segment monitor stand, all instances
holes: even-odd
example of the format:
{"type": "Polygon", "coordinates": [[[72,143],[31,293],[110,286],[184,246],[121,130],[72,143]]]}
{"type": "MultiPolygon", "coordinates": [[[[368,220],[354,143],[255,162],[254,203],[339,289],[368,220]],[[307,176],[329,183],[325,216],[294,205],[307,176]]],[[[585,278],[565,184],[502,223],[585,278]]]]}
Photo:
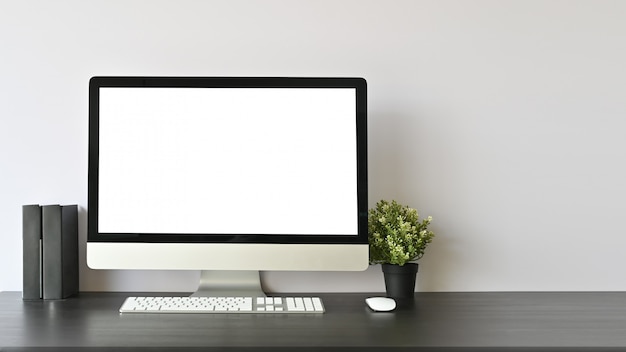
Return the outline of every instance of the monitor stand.
{"type": "Polygon", "coordinates": [[[261,285],[260,274],[258,271],[248,271],[228,270],[224,271],[218,270],[202,270],[199,285],[197,291],[190,296],[195,297],[224,297],[228,296],[235,297],[266,297],[261,285]]]}

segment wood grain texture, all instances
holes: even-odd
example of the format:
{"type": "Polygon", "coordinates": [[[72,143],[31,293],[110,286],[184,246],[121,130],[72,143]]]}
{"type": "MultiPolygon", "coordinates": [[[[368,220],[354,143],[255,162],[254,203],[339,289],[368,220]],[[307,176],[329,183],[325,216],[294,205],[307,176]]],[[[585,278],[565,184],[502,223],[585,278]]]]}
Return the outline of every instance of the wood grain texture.
{"type": "MultiPolygon", "coordinates": [[[[77,297],[55,301],[22,301],[20,292],[0,292],[0,351],[36,350],[42,348],[65,350],[191,350],[222,350],[233,351],[266,350],[276,351],[300,349],[304,350],[391,351],[464,351],[500,350],[523,351],[537,350],[570,351],[626,351],[626,293],[618,292],[589,293],[581,292],[557,293],[417,293],[413,302],[389,313],[373,313],[364,305],[364,299],[374,294],[361,293],[317,294],[324,302],[327,311],[324,315],[179,314],[121,315],[117,311],[128,293],[82,293],[77,297]]],[[[156,295],[150,292],[139,295],[156,295]]]]}

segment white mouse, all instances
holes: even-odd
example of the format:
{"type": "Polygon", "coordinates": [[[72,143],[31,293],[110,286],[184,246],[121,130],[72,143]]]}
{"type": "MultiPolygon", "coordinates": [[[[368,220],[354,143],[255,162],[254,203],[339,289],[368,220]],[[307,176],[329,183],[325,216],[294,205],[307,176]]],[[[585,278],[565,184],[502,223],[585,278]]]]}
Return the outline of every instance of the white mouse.
{"type": "Polygon", "coordinates": [[[368,307],[374,311],[378,311],[382,312],[391,311],[396,308],[396,303],[394,299],[386,297],[370,297],[365,300],[368,307]]]}

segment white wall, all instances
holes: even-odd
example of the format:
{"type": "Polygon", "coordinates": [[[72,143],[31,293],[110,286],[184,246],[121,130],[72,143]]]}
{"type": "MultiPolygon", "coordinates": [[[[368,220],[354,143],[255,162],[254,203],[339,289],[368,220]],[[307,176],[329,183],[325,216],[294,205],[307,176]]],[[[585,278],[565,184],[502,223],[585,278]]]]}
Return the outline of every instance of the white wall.
{"type": "MultiPolygon", "coordinates": [[[[624,225],[626,175],[626,1],[497,1],[269,0],[250,1],[139,0],[0,0],[0,268],[0,290],[21,290],[21,205],[29,203],[78,203],[81,207],[81,290],[194,290],[198,273],[90,271],[84,264],[87,185],[87,84],[91,75],[364,76],[369,82],[370,205],[380,198],[395,199],[434,217],[435,240],[420,263],[418,291],[579,290],[626,290],[626,239],[624,225]]],[[[264,273],[265,286],[274,291],[364,291],[384,289],[378,266],[361,273],[264,273]]]]}

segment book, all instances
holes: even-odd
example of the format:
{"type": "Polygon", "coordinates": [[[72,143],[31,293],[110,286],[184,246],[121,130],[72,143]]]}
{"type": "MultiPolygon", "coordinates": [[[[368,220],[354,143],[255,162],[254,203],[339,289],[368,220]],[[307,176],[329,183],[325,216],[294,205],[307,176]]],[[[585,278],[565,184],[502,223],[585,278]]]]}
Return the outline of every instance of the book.
{"type": "Polygon", "coordinates": [[[43,205],[42,211],[43,283],[43,299],[63,299],[78,293],[78,217],[77,205],[43,205]]]}
{"type": "Polygon", "coordinates": [[[23,237],[23,283],[22,298],[26,300],[42,299],[42,218],[41,207],[38,205],[22,205],[23,237]]]}

